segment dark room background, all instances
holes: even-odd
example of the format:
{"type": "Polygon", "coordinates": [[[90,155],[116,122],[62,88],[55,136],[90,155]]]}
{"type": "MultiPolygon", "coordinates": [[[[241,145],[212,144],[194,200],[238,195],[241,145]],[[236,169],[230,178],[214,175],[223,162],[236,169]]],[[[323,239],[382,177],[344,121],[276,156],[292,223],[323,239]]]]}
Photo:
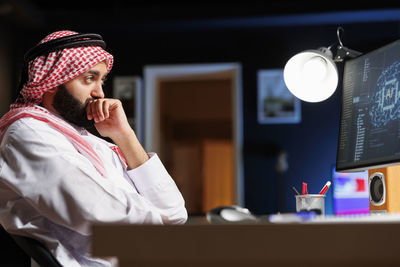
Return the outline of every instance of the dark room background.
{"type": "MultiPolygon", "coordinates": [[[[309,192],[317,193],[331,176],[331,170],[336,160],[341,100],[341,83],[332,97],[321,103],[301,103],[302,117],[301,122],[297,124],[259,124],[257,120],[257,71],[261,69],[282,69],[289,58],[300,51],[331,45],[337,41],[336,30],[338,26],[344,27],[342,41],[345,46],[365,53],[400,38],[400,9],[377,7],[346,10],[315,10],[295,6],[300,4],[293,3],[287,7],[276,8],[278,4],[270,8],[266,5],[250,14],[248,5],[242,4],[243,15],[235,9],[236,13],[229,13],[220,8],[208,13],[200,11],[213,9],[211,5],[202,7],[196,13],[196,7],[180,6],[178,11],[164,5],[154,5],[153,9],[131,6],[124,10],[123,4],[106,6],[97,9],[85,6],[78,11],[44,4],[44,0],[20,8],[28,14],[20,13],[11,18],[0,13],[0,32],[1,44],[8,52],[5,58],[8,71],[10,78],[10,103],[17,94],[16,90],[23,54],[51,31],[66,29],[81,32],[95,32],[101,34],[107,43],[107,50],[114,54],[115,63],[109,79],[116,75],[143,75],[143,67],[147,65],[235,62],[242,64],[243,112],[243,145],[245,206],[256,214],[294,211],[295,201],[291,187],[296,186],[299,190],[303,181],[308,183],[309,192]],[[280,151],[287,151],[289,168],[282,175],[275,170],[277,157],[280,151]],[[173,12],[174,18],[166,16],[167,12],[173,12]]],[[[332,189],[327,194],[327,214],[332,212],[332,189]]],[[[110,84],[108,80],[105,93],[110,94],[110,84]]],[[[338,64],[341,73],[343,64],[338,64]]]]}

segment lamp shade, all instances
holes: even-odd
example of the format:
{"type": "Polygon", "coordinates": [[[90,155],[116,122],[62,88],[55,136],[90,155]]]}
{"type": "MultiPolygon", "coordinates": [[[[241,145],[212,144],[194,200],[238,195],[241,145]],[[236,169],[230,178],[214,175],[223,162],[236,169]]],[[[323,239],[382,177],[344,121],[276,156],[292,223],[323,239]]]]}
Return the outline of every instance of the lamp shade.
{"type": "Polygon", "coordinates": [[[289,90],[293,95],[302,100],[308,102],[320,102],[330,97],[336,90],[338,83],[338,73],[336,65],[332,59],[332,54],[330,50],[326,48],[321,48],[317,50],[307,50],[293,56],[286,64],[284,68],[284,81],[289,90]]]}

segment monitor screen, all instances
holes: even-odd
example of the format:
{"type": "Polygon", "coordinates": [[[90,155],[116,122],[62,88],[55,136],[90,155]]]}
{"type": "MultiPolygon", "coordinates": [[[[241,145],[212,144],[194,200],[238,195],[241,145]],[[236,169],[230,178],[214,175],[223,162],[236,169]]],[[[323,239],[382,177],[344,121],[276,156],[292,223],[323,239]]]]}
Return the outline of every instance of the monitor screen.
{"type": "Polygon", "coordinates": [[[400,162],[400,88],[399,84],[400,78],[400,39],[380,48],[353,59],[346,61],[344,66],[343,81],[342,102],[339,137],[336,167],[338,171],[355,171],[387,166],[400,162]]]}
{"type": "Polygon", "coordinates": [[[369,204],[368,181],[368,171],[356,172],[351,172],[347,173],[343,172],[336,172],[335,167],[333,167],[332,172],[333,200],[333,208],[335,216],[336,215],[363,214],[369,214],[369,204]]]}

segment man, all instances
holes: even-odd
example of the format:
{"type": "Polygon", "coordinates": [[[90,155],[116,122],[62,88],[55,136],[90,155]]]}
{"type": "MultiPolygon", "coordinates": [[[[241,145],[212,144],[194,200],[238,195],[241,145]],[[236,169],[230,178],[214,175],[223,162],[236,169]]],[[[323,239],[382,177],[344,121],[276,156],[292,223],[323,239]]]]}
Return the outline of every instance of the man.
{"type": "Polygon", "coordinates": [[[98,222],[118,222],[138,224],[147,223],[161,224],[172,223],[185,223],[187,216],[184,201],[174,182],[155,153],[146,153],[129,125],[120,100],[104,98],[102,85],[113,64],[113,57],[103,49],[105,45],[101,38],[69,31],[59,31],[46,36],[28,56],[29,61],[28,70],[29,78],[23,85],[20,98],[11,106],[10,110],[0,121],[0,222],[8,232],[35,238],[44,243],[63,266],[113,266],[112,261],[90,257],[90,224],[98,222]],[[110,138],[115,144],[110,143],[89,133],[85,128],[92,123],[101,136],[110,138]]]}

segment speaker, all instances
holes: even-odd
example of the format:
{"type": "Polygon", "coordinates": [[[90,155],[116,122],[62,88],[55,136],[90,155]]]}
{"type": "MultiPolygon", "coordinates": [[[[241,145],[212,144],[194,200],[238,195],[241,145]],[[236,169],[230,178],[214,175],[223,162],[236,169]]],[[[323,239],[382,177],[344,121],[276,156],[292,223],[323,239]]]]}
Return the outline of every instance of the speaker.
{"type": "Polygon", "coordinates": [[[370,213],[395,213],[400,212],[400,166],[390,166],[390,167],[374,169],[369,170],[369,180],[368,178],[369,189],[370,213]]]}

